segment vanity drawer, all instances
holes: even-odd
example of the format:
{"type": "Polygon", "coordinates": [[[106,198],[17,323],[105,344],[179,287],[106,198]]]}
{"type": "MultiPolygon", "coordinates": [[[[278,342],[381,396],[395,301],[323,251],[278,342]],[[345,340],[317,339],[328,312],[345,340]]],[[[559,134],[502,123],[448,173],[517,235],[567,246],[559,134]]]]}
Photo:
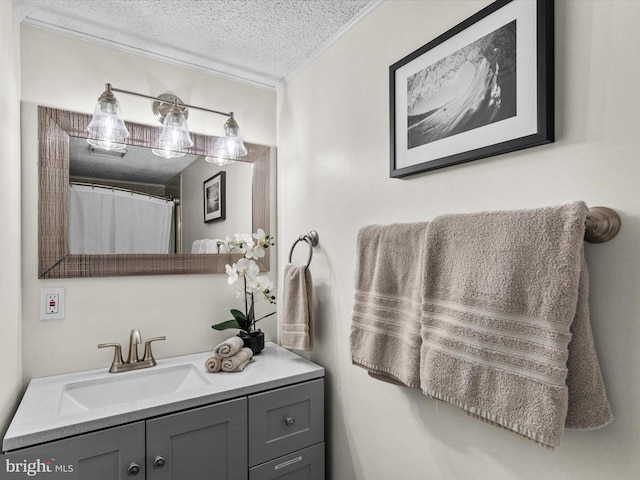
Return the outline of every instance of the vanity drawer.
{"type": "Polygon", "coordinates": [[[249,396],[249,465],[254,466],[324,441],[324,379],[318,379],[313,381],[260,394],[249,396]]]}
{"type": "Polygon", "coordinates": [[[249,480],[324,480],[325,476],[324,443],[320,443],[255,467],[251,468],[249,474],[249,480]]]}

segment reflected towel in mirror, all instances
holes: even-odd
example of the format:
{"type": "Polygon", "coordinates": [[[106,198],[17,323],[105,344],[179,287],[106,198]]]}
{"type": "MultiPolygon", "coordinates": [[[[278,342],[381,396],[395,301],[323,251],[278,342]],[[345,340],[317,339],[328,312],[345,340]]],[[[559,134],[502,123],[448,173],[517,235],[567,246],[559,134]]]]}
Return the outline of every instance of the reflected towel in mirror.
{"type": "Polygon", "coordinates": [[[224,241],[218,239],[200,239],[194,241],[192,245],[191,254],[219,254],[219,244],[224,241]]]}

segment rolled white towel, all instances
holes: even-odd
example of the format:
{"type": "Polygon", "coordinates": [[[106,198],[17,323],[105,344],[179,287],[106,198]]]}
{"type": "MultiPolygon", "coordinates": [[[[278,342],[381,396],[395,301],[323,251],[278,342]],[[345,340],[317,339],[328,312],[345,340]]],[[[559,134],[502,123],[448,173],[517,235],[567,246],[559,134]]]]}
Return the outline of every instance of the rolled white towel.
{"type": "Polygon", "coordinates": [[[244,345],[243,341],[240,337],[234,336],[217,345],[212,352],[222,358],[231,357],[242,349],[244,345]]]}
{"type": "Polygon", "coordinates": [[[249,359],[242,363],[238,365],[235,370],[232,371],[234,372],[239,372],[243,371],[246,366],[250,363],[252,362],[252,358],[249,358],[249,359]]]}
{"type": "Polygon", "coordinates": [[[205,362],[205,367],[208,372],[212,373],[216,373],[220,371],[221,370],[222,362],[222,358],[217,355],[215,353],[209,357],[205,362]]]}
{"type": "Polygon", "coordinates": [[[251,360],[253,355],[253,351],[249,348],[244,348],[231,357],[224,358],[222,361],[222,370],[228,372],[242,371],[251,360]]]}

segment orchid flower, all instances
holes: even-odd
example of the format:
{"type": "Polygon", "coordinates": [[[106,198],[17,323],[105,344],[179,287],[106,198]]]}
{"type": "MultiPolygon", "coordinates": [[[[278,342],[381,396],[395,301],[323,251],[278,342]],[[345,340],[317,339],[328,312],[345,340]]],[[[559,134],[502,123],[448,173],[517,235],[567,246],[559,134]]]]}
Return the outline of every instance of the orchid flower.
{"type": "Polygon", "coordinates": [[[237,282],[238,278],[238,274],[237,265],[235,263],[231,266],[227,264],[225,267],[226,273],[230,276],[227,280],[229,285],[232,285],[237,282]]]}
{"type": "Polygon", "coordinates": [[[245,258],[241,258],[237,263],[237,270],[238,274],[246,278],[248,282],[258,275],[260,271],[258,265],[252,260],[245,258]]]}
{"type": "Polygon", "coordinates": [[[257,244],[261,246],[263,248],[268,248],[271,244],[272,246],[272,237],[271,237],[265,233],[263,229],[259,228],[257,232],[253,234],[253,238],[255,239],[257,244]]]}
{"type": "Polygon", "coordinates": [[[264,248],[260,244],[256,243],[247,244],[245,254],[246,258],[252,258],[257,260],[264,257],[266,253],[264,248]]]}
{"type": "Polygon", "coordinates": [[[275,314],[275,311],[256,319],[254,302],[263,296],[273,305],[276,301],[276,297],[272,293],[273,284],[267,276],[259,276],[260,270],[258,264],[254,261],[264,257],[269,246],[274,245],[273,238],[266,234],[263,229],[258,229],[256,234],[236,233],[227,237],[225,243],[219,247],[219,253],[241,253],[245,256],[232,265],[226,265],[225,269],[228,276],[228,284],[233,285],[242,277],[243,288],[237,292],[237,299],[244,298],[244,312],[236,309],[231,310],[233,319],[211,326],[217,330],[223,330],[229,328],[239,328],[244,331],[249,332],[253,330],[257,321],[275,314]],[[262,294],[257,298],[253,295],[258,292],[262,294]]]}

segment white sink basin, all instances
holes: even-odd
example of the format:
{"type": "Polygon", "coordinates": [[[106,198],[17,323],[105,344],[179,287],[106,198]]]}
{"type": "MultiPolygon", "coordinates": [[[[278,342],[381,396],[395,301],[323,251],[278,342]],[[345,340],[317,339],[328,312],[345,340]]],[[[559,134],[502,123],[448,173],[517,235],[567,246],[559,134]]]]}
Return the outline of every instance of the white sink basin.
{"type": "Polygon", "coordinates": [[[112,374],[106,378],[68,383],[63,388],[57,414],[62,415],[107,407],[127,403],[141,401],[151,398],[185,391],[210,385],[202,373],[192,364],[186,364],[163,368],[153,367],[144,370],[112,374]]]}

